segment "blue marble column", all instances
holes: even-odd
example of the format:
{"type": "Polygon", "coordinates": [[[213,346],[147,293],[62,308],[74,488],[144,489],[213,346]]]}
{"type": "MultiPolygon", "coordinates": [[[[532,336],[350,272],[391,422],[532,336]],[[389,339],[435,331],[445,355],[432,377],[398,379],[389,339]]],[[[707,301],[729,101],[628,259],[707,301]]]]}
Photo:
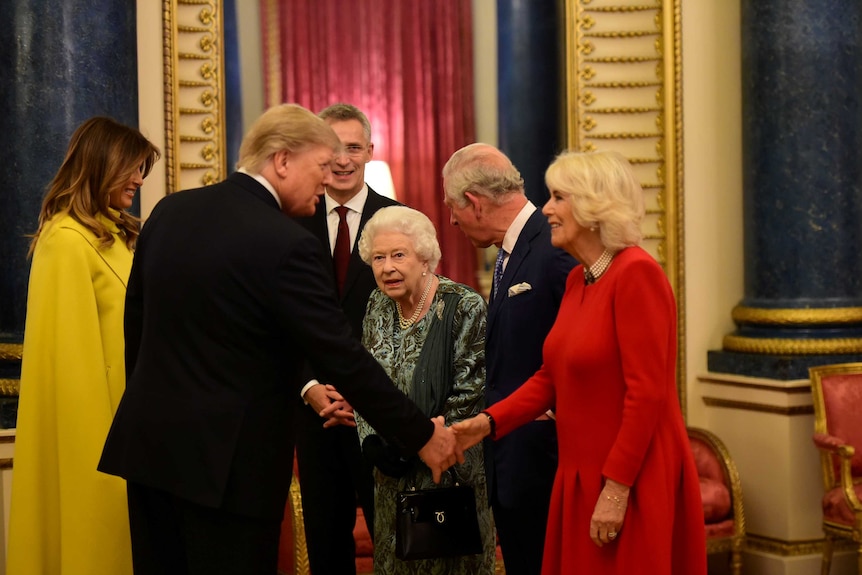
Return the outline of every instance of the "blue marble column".
{"type": "Polygon", "coordinates": [[[524,178],[527,196],[540,207],[549,197],[544,182],[544,172],[560,149],[564,140],[561,98],[565,92],[561,83],[562,29],[557,0],[497,0],[498,38],[498,95],[499,145],[518,168],[524,178]]]}
{"type": "Polygon", "coordinates": [[[723,351],[709,353],[709,370],[783,379],[807,378],[809,365],[862,360],[862,156],[862,108],[860,102],[862,75],[862,37],[859,24],[862,4],[857,0],[741,0],[742,50],[745,296],[732,313],[738,329],[724,338],[723,351]]]}
{"type": "Polygon", "coordinates": [[[224,58],[225,99],[224,106],[225,111],[226,133],[227,170],[230,174],[236,165],[240,146],[244,133],[242,122],[242,94],[239,51],[239,35],[237,19],[237,8],[235,0],[223,0],[224,58]]]}
{"type": "Polygon", "coordinates": [[[0,4],[0,20],[5,28],[0,40],[0,145],[4,152],[3,167],[0,171],[0,330],[0,381],[14,380],[20,373],[20,344],[23,339],[29,263],[26,258],[29,240],[25,235],[34,233],[44,191],[61,163],[71,134],[82,121],[94,115],[106,115],[132,126],[138,125],[138,93],[136,11],[135,2],[123,0],[4,0],[0,4]]]}

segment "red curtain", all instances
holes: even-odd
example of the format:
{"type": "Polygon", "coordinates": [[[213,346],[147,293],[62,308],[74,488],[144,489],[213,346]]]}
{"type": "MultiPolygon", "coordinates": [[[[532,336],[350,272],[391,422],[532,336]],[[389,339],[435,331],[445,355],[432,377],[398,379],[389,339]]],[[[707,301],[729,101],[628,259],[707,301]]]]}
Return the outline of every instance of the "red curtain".
{"type": "Polygon", "coordinates": [[[477,288],[476,251],[459,230],[449,224],[449,213],[443,202],[441,169],[453,151],[475,140],[471,0],[260,0],[267,106],[293,101],[316,112],[337,101],[354,104],[366,113],[372,125],[372,140],[375,145],[374,158],[389,162],[399,201],[426,214],[435,223],[443,255],[438,272],[452,279],[477,288]]]}

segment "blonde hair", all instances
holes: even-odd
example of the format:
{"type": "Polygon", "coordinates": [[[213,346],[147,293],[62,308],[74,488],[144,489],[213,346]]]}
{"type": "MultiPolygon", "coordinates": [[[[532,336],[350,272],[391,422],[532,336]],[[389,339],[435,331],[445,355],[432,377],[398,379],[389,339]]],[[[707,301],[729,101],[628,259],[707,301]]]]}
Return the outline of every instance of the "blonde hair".
{"type": "Polygon", "coordinates": [[[242,167],[253,173],[260,173],[265,163],[277,152],[284,150],[291,152],[302,152],[313,146],[320,145],[331,147],[335,151],[340,145],[340,141],[330,126],[323,120],[308,110],[296,104],[280,104],[270,108],[257,119],[243,139],[239,150],[238,167],[242,167]]]}
{"type": "Polygon", "coordinates": [[[441,257],[441,252],[437,238],[436,230],[430,219],[421,212],[405,206],[392,206],[378,209],[365,225],[358,246],[360,256],[366,264],[371,265],[372,245],[377,234],[383,232],[395,232],[404,234],[411,239],[416,254],[419,259],[427,262],[431,271],[435,270],[441,257]]]}
{"type": "Polygon", "coordinates": [[[621,154],[610,151],[588,152],[565,151],[556,158],[546,171],[545,182],[551,192],[557,192],[567,196],[575,219],[579,225],[588,228],[598,225],[602,243],[607,249],[617,250],[640,243],[642,236],[640,226],[645,213],[642,188],[636,179],[630,164],[621,154]]]}
{"type": "Polygon", "coordinates": [[[128,182],[136,171],[141,170],[142,176],[146,177],[160,156],[160,150],[136,129],[122,124],[108,117],[93,117],[79,126],[72,135],[63,163],[49,185],[41,207],[37,231],[33,234],[28,256],[32,255],[36,244],[47,223],[58,214],[66,212],[98,238],[100,247],[107,248],[114,243],[114,234],[96,217],[99,213],[116,224],[125,237],[125,244],[132,250],[139,233],[139,219],[123,210],[109,211],[110,193],[128,182]]]}
{"type": "Polygon", "coordinates": [[[452,155],[444,166],[442,173],[445,182],[444,193],[448,200],[457,206],[462,207],[468,203],[464,193],[468,191],[487,197],[495,204],[503,204],[512,193],[524,194],[524,181],[520,173],[507,156],[491,145],[480,143],[473,143],[459,149],[452,155]]]}

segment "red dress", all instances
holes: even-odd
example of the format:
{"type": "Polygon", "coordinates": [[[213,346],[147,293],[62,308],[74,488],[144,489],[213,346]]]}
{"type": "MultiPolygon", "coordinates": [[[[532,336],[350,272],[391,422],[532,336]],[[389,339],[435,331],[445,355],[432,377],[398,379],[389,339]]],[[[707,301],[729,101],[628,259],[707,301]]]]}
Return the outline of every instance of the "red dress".
{"type": "Polygon", "coordinates": [[[595,283],[585,287],[582,265],[571,271],[556,322],[543,344],[543,367],[511,396],[488,410],[495,419],[498,437],[543,414],[550,406],[556,410],[559,453],[559,464],[552,493],[543,561],[543,574],[706,575],[705,533],[699,482],[678,400],[675,375],[677,339],[675,300],[663,270],[649,254],[636,246],[619,251],[608,271],[595,283]],[[616,541],[598,548],[589,537],[590,520],[605,477],[632,486],[625,518],[616,541]]]}

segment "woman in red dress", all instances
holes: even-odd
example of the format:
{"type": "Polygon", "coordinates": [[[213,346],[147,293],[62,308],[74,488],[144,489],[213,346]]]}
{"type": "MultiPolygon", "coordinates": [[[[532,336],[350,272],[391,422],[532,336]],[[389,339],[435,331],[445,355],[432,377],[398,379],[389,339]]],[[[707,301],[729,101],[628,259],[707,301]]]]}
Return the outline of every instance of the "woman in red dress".
{"type": "Polygon", "coordinates": [[[677,396],[675,368],[677,359],[676,307],[673,292],[661,267],[639,245],[644,211],[643,194],[626,159],[613,152],[578,153],[565,151],[548,168],[545,179],[552,196],[542,209],[551,226],[553,245],[564,249],[582,263],[569,274],[566,290],[555,324],[544,342],[542,368],[511,396],[473,418],[453,425],[463,449],[488,436],[499,438],[553,408],[557,421],[559,464],[552,493],[542,568],[542,574],[706,575],[704,524],[698,478],[677,396]]]}

